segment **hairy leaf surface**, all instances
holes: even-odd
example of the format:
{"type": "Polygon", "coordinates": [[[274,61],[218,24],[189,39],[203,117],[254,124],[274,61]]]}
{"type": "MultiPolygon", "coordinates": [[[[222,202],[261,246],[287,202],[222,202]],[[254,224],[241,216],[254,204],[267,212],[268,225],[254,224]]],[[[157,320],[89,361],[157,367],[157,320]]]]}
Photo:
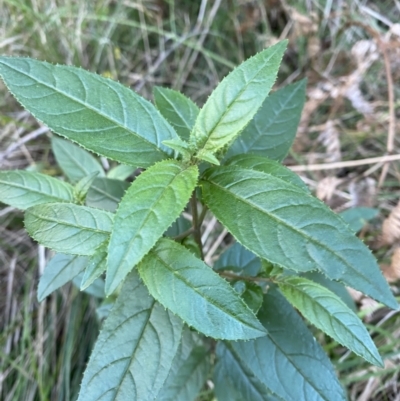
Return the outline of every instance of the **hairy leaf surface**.
{"type": "Polygon", "coordinates": [[[88,206],[114,212],[129,186],[129,183],[121,180],[106,178],[96,178],[93,183],[88,192],[86,198],[86,203],[88,206]]]}
{"type": "Polygon", "coordinates": [[[340,343],[348,348],[371,363],[378,366],[383,367],[382,360],[367,330],[355,313],[337,296],[332,292],[316,283],[301,277],[290,277],[278,283],[279,287],[285,296],[310,322],[340,343]]]}
{"type": "Polygon", "coordinates": [[[147,167],[158,161],[171,157],[172,153],[161,141],[176,137],[176,133],[170,125],[159,113],[152,104],[119,83],[81,69],[69,66],[55,65],[27,58],[0,57],[0,73],[10,91],[25,108],[55,132],[103,156],[137,167],[147,167]]]}
{"type": "Polygon", "coordinates": [[[104,176],[104,170],[98,161],[89,152],[77,145],[69,141],[53,136],[51,140],[52,150],[56,159],[57,163],[71,182],[75,183],[81,179],[93,173],[97,172],[99,177],[104,176]]]}
{"type": "Polygon", "coordinates": [[[22,170],[10,170],[8,171],[0,171],[0,201],[4,203],[19,209],[24,210],[32,206],[39,205],[44,203],[61,202],[74,202],[74,194],[73,187],[69,184],[46,175],[22,170]]]}
{"type": "Polygon", "coordinates": [[[333,280],[339,280],[352,287],[369,295],[393,308],[397,308],[397,304],[376,262],[368,248],[351,232],[341,218],[333,213],[327,206],[298,187],[276,177],[257,171],[231,166],[209,169],[201,182],[204,201],[219,220],[235,237],[240,242],[257,255],[273,263],[288,269],[305,272],[315,270],[321,271],[333,280]]]}
{"type": "Polygon", "coordinates": [[[106,321],[96,343],[83,379],[78,401],[91,401],[95,400],[110,401],[135,401],[154,400],[167,377],[170,371],[172,362],[178,349],[183,324],[181,320],[166,310],[151,297],[145,287],[140,280],[135,270],[126,279],[116,303],[106,321]]]}
{"type": "Polygon", "coordinates": [[[280,161],[284,159],[288,152],[294,140],[304,104],[305,100],[306,84],[306,80],[302,80],[294,83],[272,93],[268,96],[253,118],[240,135],[231,146],[227,152],[227,157],[239,154],[248,153],[266,157],[280,161]]]}
{"type": "Polygon", "coordinates": [[[251,120],[263,102],[275,81],[279,67],[287,42],[282,41],[250,58],[233,70],[216,88],[200,111],[191,134],[191,142],[196,145],[200,158],[203,153],[214,152],[233,141],[251,120]]]}
{"type": "Polygon", "coordinates": [[[230,285],[203,262],[181,245],[171,240],[165,238],[160,240],[138,266],[139,273],[153,297],[166,307],[183,319],[188,325],[208,336],[220,339],[248,339],[266,335],[265,331],[252,312],[230,285]]]}
{"type": "Polygon", "coordinates": [[[209,351],[196,340],[193,333],[185,326],[183,333],[182,339],[177,352],[173,361],[169,376],[165,382],[158,395],[155,401],[194,401],[205,382],[211,367],[209,355],[209,351]]]}
{"type": "Polygon", "coordinates": [[[181,138],[188,141],[190,133],[200,110],[198,106],[190,99],[181,93],[171,89],[155,86],[153,89],[153,93],[156,105],[158,109],[167,121],[169,121],[181,138]]]}
{"type": "Polygon", "coordinates": [[[130,271],[154,245],[170,225],[175,221],[186,205],[197,182],[198,170],[196,166],[186,167],[174,160],[167,160],[159,163],[142,173],[132,184],[127,191],[120,204],[115,216],[113,229],[108,249],[108,262],[106,282],[106,293],[111,294],[130,271]]]}
{"type": "Polygon", "coordinates": [[[97,209],[72,204],[52,203],[35,206],[28,209],[25,214],[25,226],[29,234],[42,245],[63,253],[79,255],[92,255],[98,246],[108,239],[112,228],[113,214],[97,209]]]}
{"type": "Polygon", "coordinates": [[[84,256],[56,254],[47,264],[42,275],[39,280],[37,297],[39,302],[40,302],[53,292],[77,276],[85,268],[88,263],[88,258],[84,256]]]}
{"type": "Polygon", "coordinates": [[[270,287],[264,298],[263,305],[258,315],[259,319],[268,331],[268,335],[255,340],[244,342],[232,342],[228,344],[232,353],[243,362],[259,381],[276,394],[286,401],[322,401],[326,400],[345,401],[347,397],[336,376],[334,369],[324,351],[316,341],[299,315],[274,286],[270,287]]]}
{"type": "Polygon", "coordinates": [[[303,189],[308,192],[310,192],[308,188],[301,178],[295,173],[277,161],[260,156],[248,154],[240,154],[242,155],[235,156],[228,160],[225,164],[228,165],[236,166],[247,169],[251,169],[269,174],[288,182],[303,189]]]}

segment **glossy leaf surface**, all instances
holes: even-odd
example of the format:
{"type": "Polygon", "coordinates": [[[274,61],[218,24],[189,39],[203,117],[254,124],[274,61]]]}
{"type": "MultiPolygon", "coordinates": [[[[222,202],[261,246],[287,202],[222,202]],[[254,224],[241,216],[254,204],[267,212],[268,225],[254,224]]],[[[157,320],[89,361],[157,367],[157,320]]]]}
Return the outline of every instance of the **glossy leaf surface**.
{"type": "Polygon", "coordinates": [[[69,184],[46,175],[22,170],[11,170],[7,171],[0,171],[0,201],[4,203],[19,209],[24,210],[32,206],[39,205],[44,203],[61,202],[74,202],[74,196],[73,187],[69,184]]]}
{"type": "Polygon", "coordinates": [[[53,136],[51,140],[52,150],[56,159],[57,163],[71,182],[75,183],[81,179],[93,173],[97,172],[99,177],[104,176],[104,171],[102,167],[95,157],[87,151],[79,146],[69,141],[53,136]]]}
{"type": "Polygon", "coordinates": [[[243,245],[260,257],[285,268],[304,272],[318,269],[332,279],[339,280],[352,287],[369,295],[393,308],[398,306],[376,262],[368,248],[349,230],[347,225],[324,204],[301,189],[283,180],[261,172],[232,166],[208,169],[201,183],[204,201],[219,220],[243,245]]]}
{"type": "Polygon", "coordinates": [[[82,271],[84,270],[88,262],[88,258],[84,256],[69,255],[63,254],[56,254],[47,264],[43,273],[39,280],[38,291],[37,295],[39,302],[40,302],[54,291],[73,279],[75,277],[82,271]]]}
{"type": "Polygon", "coordinates": [[[282,41],[248,59],[230,73],[216,88],[200,111],[191,134],[191,142],[196,145],[200,159],[203,153],[214,152],[233,141],[251,120],[263,102],[275,81],[279,67],[287,42],[282,41]]]}
{"type": "Polygon", "coordinates": [[[378,366],[383,367],[382,360],[367,330],[358,317],[342,300],[329,290],[309,280],[299,277],[291,277],[277,283],[285,296],[310,322],[340,343],[348,348],[371,363],[378,366]]]}
{"type": "Polygon", "coordinates": [[[156,401],[194,401],[199,392],[206,380],[211,367],[209,355],[208,351],[202,346],[195,341],[193,333],[188,328],[184,328],[182,339],[177,352],[173,361],[170,373],[168,377],[160,391],[156,401]]]}
{"type": "Polygon", "coordinates": [[[239,136],[230,147],[227,153],[227,157],[239,154],[248,153],[266,157],[280,161],[284,159],[288,152],[294,140],[304,104],[305,100],[306,80],[302,80],[294,83],[272,93],[267,97],[254,117],[239,136]]]}
{"type": "Polygon", "coordinates": [[[106,289],[107,294],[112,293],[130,271],[154,245],[170,225],[175,221],[186,205],[197,182],[198,171],[196,166],[186,167],[174,160],[169,160],[158,163],[142,173],[132,184],[127,191],[119,206],[114,219],[113,231],[111,235],[108,250],[106,289]]]}
{"type": "Polygon", "coordinates": [[[10,91],[25,108],[36,118],[44,123],[55,132],[103,156],[137,167],[147,167],[172,155],[168,148],[162,145],[162,141],[176,137],[175,131],[159,113],[152,104],[139,96],[134,92],[119,83],[81,69],[69,66],[55,65],[27,58],[0,57],[0,74],[10,91]]]}
{"type": "Polygon", "coordinates": [[[56,251],[76,255],[92,255],[98,246],[108,239],[112,228],[113,214],[93,208],[71,204],[54,203],[40,205],[29,208],[25,214],[25,226],[29,234],[37,241],[41,244],[56,251]]]}
{"type": "Polygon", "coordinates": [[[177,352],[182,330],[182,321],[166,310],[151,297],[139,278],[135,270],[127,277],[120,294],[103,327],[90,358],[82,383],[78,401],[91,401],[95,400],[110,401],[139,401],[155,399],[170,371],[172,362],[177,352]]]}
{"type": "Polygon", "coordinates": [[[190,326],[210,337],[221,339],[248,339],[266,335],[265,331],[252,312],[230,285],[203,262],[181,245],[171,240],[165,238],[160,240],[138,266],[139,274],[154,298],[181,318],[190,326]]]}
{"type": "Polygon", "coordinates": [[[335,401],[346,400],[345,393],[336,376],[334,369],[324,351],[316,341],[299,315],[275,287],[270,287],[264,298],[263,305],[258,315],[259,319],[268,331],[268,336],[247,342],[229,342],[229,348],[234,355],[241,360],[260,382],[285,401],[319,401],[330,400],[335,401]]]}
{"type": "Polygon", "coordinates": [[[171,89],[155,86],[153,89],[153,93],[156,105],[158,109],[167,121],[171,124],[182,139],[188,140],[191,131],[195,123],[195,121],[200,110],[198,106],[191,100],[179,92],[171,89]]]}

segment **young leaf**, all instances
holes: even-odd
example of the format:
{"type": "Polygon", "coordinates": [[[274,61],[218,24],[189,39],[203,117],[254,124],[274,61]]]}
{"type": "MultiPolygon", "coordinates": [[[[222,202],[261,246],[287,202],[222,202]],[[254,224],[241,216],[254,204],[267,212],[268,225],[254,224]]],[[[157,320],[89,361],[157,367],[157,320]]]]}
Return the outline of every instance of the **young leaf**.
{"type": "Polygon", "coordinates": [[[215,270],[235,270],[243,271],[244,275],[252,276],[256,276],[260,270],[261,266],[260,259],[253,253],[243,247],[240,243],[236,242],[231,246],[224,251],[214,265],[215,270]]]}
{"type": "Polygon", "coordinates": [[[110,179],[114,179],[123,181],[133,174],[135,172],[136,168],[132,166],[129,166],[121,164],[114,167],[108,171],[107,176],[110,179]]]}
{"type": "Polygon", "coordinates": [[[298,187],[278,178],[262,172],[231,166],[209,169],[201,182],[204,201],[214,214],[236,239],[258,256],[287,269],[304,272],[318,269],[331,279],[341,281],[350,286],[369,295],[393,308],[397,308],[397,304],[375,260],[368,249],[348,228],[341,218],[334,214],[327,206],[298,187]]]}
{"type": "Polygon", "coordinates": [[[91,401],[95,400],[112,401],[133,401],[154,400],[171,370],[171,365],[178,348],[182,330],[182,321],[171,313],[167,311],[150,296],[134,270],[126,279],[116,303],[106,321],[96,343],[83,378],[79,395],[78,401],[91,401]]]}
{"type": "Polygon", "coordinates": [[[52,150],[56,159],[57,163],[71,182],[76,183],[81,179],[93,173],[97,172],[99,177],[104,176],[104,170],[98,161],[89,152],[77,145],[66,140],[53,136],[51,140],[52,150]]]}
{"type": "Polygon", "coordinates": [[[250,58],[235,69],[218,85],[200,111],[191,134],[191,143],[195,144],[198,150],[200,160],[203,153],[216,151],[234,140],[244,128],[252,119],[263,102],[275,81],[279,67],[287,42],[283,41],[250,58]]]}
{"type": "Polygon", "coordinates": [[[258,315],[259,319],[268,331],[268,335],[258,339],[246,342],[232,342],[227,345],[231,353],[245,365],[260,382],[274,393],[286,401],[323,401],[327,400],[346,401],[346,396],[336,376],[334,369],[324,351],[316,341],[299,315],[274,286],[270,287],[264,298],[263,305],[258,315]]]}
{"type": "Polygon", "coordinates": [[[247,169],[251,169],[273,175],[274,176],[301,188],[307,192],[309,192],[308,188],[301,178],[295,173],[280,163],[274,160],[259,156],[247,154],[240,154],[242,155],[235,156],[224,163],[226,165],[236,166],[247,169]]]}
{"type": "Polygon", "coordinates": [[[55,132],[99,154],[126,164],[138,167],[147,167],[156,162],[172,156],[172,152],[166,146],[162,145],[162,141],[176,137],[176,133],[166,120],[162,117],[152,104],[119,83],[75,67],[51,64],[27,58],[0,57],[0,75],[11,92],[23,106],[55,132]]]}
{"type": "Polygon", "coordinates": [[[258,401],[286,401],[272,393],[251,371],[244,362],[233,353],[227,343],[219,342],[216,349],[217,363],[215,367],[214,374],[215,392],[219,401],[241,401],[245,400],[258,401]],[[229,397],[226,396],[228,393],[229,397]]]}
{"type": "Polygon", "coordinates": [[[39,302],[40,302],[50,294],[71,280],[81,272],[86,266],[88,262],[88,258],[83,256],[56,254],[47,264],[43,273],[39,280],[37,297],[39,302]]]}
{"type": "Polygon", "coordinates": [[[106,283],[106,291],[107,295],[111,294],[131,270],[153,246],[171,224],[175,221],[186,205],[197,182],[198,170],[196,166],[186,167],[174,160],[169,160],[158,163],[144,172],[135,180],[127,191],[120,204],[115,216],[112,234],[109,241],[106,283]]]}
{"type": "Polygon", "coordinates": [[[80,289],[84,290],[92,284],[96,279],[100,277],[101,274],[105,272],[106,268],[107,247],[107,243],[103,243],[89,259],[80,285],[80,289]]]}
{"type": "Polygon", "coordinates": [[[106,178],[96,178],[93,183],[89,189],[86,198],[86,204],[91,207],[97,208],[113,212],[116,210],[118,205],[126,191],[129,186],[129,183],[121,180],[106,178]]]}
{"type": "Polygon", "coordinates": [[[302,80],[294,83],[272,93],[268,96],[253,118],[240,135],[227,151],[227,157],[244,153],[248,153],[266,157],[280,161],[284,159],[288,152],[294,140],[304,104],[305,100],[306,80],[302,80]]]}
{"type": "Polygon", "coordinates": [[[209,354],[206,349],[202,346],[197,345],[193,338],[193,335],[187,327],[183,332],[182,339],[177,352],[173,361],[170,373],[168,377],[160,391],[158,396],[154,401],[194,401],[198,393],[204,384],[211,367],[210,364],[209,354]]]}
{"type": "Polygon", "coordinates": [[[182,139],[187,140],[194,125],[200,110],[194,102],[179,92],[171,89],[155,86],[153,89],[153,93],[156,106],[166,120],[168,120],[182,139]]]}
{"type": "Polygon", "coordinates": [[[22,170],[10,170],[8,171],[0,171],[0,201],[11,206],[24,210],[32,206],[39,205],[44,203],[61,202],[74,202],[74,192],[73,187],[69,184],[46,175],[22,170]]]}
{"type": "Polygon", "coordinates": [[[280,289],[286,298],[313,324],[318,328],[326,333],[334,339],[371,363],[378,366],[383,367],[382,360],[375,346],[366,329],[355,313],[338,297],[327,289],[311,281],[301,277],[289,277],[278,283],[280,289]]]}
{"type": "Polygon", "coordinates": [[[30,236],[41,244],[58,252],[79,255],[92,255],[98,246],[108,239],[112,228],[113,214],[97,209],[72,204],[52,203],[34,206],[28,209],[25,214],[25,226],[30,236]]]}
{"type": "Polygon", "coordinates": [[[164,237],[157,244],[143,259],[138,266],[138,270],[151,295],[167,308],[180,317],[190,326],[210,337],[221,339],[249,339],[262,336],[267,333],[257,320],[253,313],[230,285],[203,262],[197,258],[181,245],[164,237]]]}
{"type": "Polygon", "coordinates": [[[94,172],[90,174],[89,175],[82,178],[77,182],[74,188],[74,194],[76,202],[76,203],[80,204],[84,203],[89,189],[92,185],[98,174],[98,172],[94,172]]]}

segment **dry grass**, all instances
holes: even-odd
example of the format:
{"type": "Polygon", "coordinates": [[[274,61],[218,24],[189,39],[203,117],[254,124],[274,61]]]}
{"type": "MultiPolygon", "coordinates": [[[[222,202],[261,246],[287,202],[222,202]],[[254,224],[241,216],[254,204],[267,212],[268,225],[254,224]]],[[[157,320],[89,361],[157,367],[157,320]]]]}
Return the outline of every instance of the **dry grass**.
{"type": "MultiPolygon", "coordinates": [[[[375,251],[380,263],[389,266],[399,244],[381,244],[381,224],[400,199],[399,140],[394,134],[400,131],[400,24],[400,1],[323,0],[252,0],[207,1],[171,0],[97,0],[93,2],[45,0],[0,0],[0,53],[29,56],[53,62],[78,65],[121,81],[150,99],[153,85],[166,85],[182,91],[201,105],[219,80],[235,65],[256,52],[280,39],[289,38],[289,45],[277,84],[282,85],[308,76],[308,97],[296,142],[286,163],[300,173],[309,186],[337,211],[358,206],[371,206],[380,209],[380,216],[362,231],[361,235],[375,251]]],[[[92,312],[97,303],[70,287],[64,288],[40,305],[36,301],[37,272],[44,268],[48,255],[29,240],[23,229],[22,213],[4,206],[0,211],[0,360],[0,398],[6,400],[73,400],[92,343],[98,332],[92,312]]],[[[399,369],[400,324],[398,314],[378,307],[364,298],[359,303],[386,363],[384,370],[369,367],[352,354],[346,353],[336,344],[321,337],[348,389],[350,400],[400,400],[399,369]]],[[[2,169],[27,168],[57,174],[48,143],[49,132],[19,107],[4,87],[0,87],[0,165],[2,169]]],[[[230,237],[211,219],[203,234],[207,262],[214,260],[230,237]]],[[[398,281],[394,281],[393,289],[398,294],[398,281]]]]}

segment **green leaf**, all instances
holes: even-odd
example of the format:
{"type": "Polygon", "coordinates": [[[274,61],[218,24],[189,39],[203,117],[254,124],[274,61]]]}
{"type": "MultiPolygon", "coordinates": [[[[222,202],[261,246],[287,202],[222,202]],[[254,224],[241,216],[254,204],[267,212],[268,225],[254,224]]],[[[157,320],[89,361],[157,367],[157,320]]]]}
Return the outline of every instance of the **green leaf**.
{"type": "Polygon", "coordinates": [[[168,160],[156,164],[144,172],[135,180],[127,191],[120,204],[115,216],[112,234],[109,241],[106,283],[106,291],[107,295],[111,294],[131,270],[153,246],[171,224],[175,221],[186,205],[197,182],[198,172],[197,166],[186,167],[174,160],[168,160]]]}
{"type": "Polygon", "coordinates": [[[133,174],[135,172],[136,168],[132,166],[122,165],[117,165],[108,171],[107,176],[110,179],[122,180],[123,181],[133,174]]]}
{"type": "Polygon", "coordinates": [[[243,247],[240,243],[236,242],[231,246],[224,251],[214,265],[214,270],[229,270],[242,271],[244,275],[252,276],[256,276],[260,270],[261,266],[260,259],[253,253],[243,247]]]}
{"type": "Polygon", "coordinates": [[[181,154],[185,161],[185,159],[189,160],[191,155],[191,150],[189,144],[183,140],[179,138],[174,138],[176,139],[162,141],[164,142],[162,143],[167,146],[181,154]]]}
{"type": "Polygon", "coordinates": [[[73,187],[69,184],[59,180],[43,174],[30,172],[22,170],[10,170],[8,171],[0,171],[0,201],[11,206],[24,210],[32,206],[39,205],[44,203],[61,202],[73,202],[74,198],[73,187]]]}
{"type": "Polygon", "coordinates": [[[229,343],[219,342],[216,349],[217,363],[215,367],[214,374],[215,392],[219,401],[242,401],[246,400],[257,401],[287,401],[272,394],[268,389],[250,370],[242,360],[234,354],[229,346],[228,348],[229,343]]]}
{"type": "Polygon", "coordinates": [[[266,335],[265,331],[258,321],[253,313],[230,285],[203,262],[181,245],[171,240],[163,238],[157,244],[143,259],[138,266],[139,273],[152,296],[167,308],[180,317],[189,325],[205,335],[219,339],[248,339],[266,335]]]}
{"type": "Polygon", "coordinates": [[[398,305],[369,249],[351,232],[341,218],[335,214],[324,204],[298,187],[276,177],[257,171],[231,166],[209,169],[201,182],[203,190],[203,200],[219,220],[232,234],[240,242],[258,256],[282,267],[300,272],[319,270],[333,280],[338,280],[394,308],[398,305]]]}
{"type": "Polygon", "coordinates": [[[191,131],[195,123],[195,121],[200,111],[197,105],[192,101],[181,93],[171,89],[155,86],[153,89],[153,93],[156,106],[159,110],[166,120],[168,120],[182,139],[188,140],[191,131]]]}
{"type": "Polygon", "coordinates": [[[257,284],[252,282],[248,282],[240,280],[241,281],[236,281],[233,285],[233,287],[240,295],[244,301],[252,311],[253,311],[256,315],[262,304],[263,300],[263,289],[257,284]]]}
{"type": "Polygon", "coordinates": [[[254,155],[246,154],[242,154],[229,159],[225,164],[227,165],[236,166],[247,169],[250,169],[266,173],[274,176],[287,182],[299,187],[307,192],[309,192],[308,188],[301,178],[295,173],[280,163],[274,160],[268,159],[264,157],[254,155]]]}
{"type": "Polygon", "coordinates": [[[176,133],[166,120],[162,117],[152,104],[119,83],[75,67],[55,65],[27,58],[0,57],[0,73],[9,90],[26,109],[55,132],[94,152],[120,162],[138,167],[147,167],[156,162],[172,156],[170,150],[162,144],[162,140],[176,138],[176,133]]]}
{"type": "Polygon", "coordinates": [[[76,202],[76,203],[80,204],[84,203],[89,189],[98,175],[98,172],[93,172],[93,173],[80,179],[75,186],[74,190],[74,194],[76,202]]]}
{"type": "Polygon", "coordinates": [[[357,207],[350,209],[348,209],[340,213],[340,216],[348,223],[350,227],[354,232],[358,232],[366,225],[368,221],[378,216],[379,210],[374,208],[362,207],[357,207]]]}
{"type": "Polygon", "coordinates": [[[93,281],[89,286],[84,288],[85,289],[81,289],[82,285],[82,280],[84,275],[84,271],[83,271],[72,280],[73,285],[82,291],[94,297],[103,299],[104,297],[105,299],[105,291],[104,293],[105,284],[104,280],[102,278],[98,278],[93,281]]]}
{"type": "Polygon", "coordinates": [[[201,160],[204,152],[214,152],[233,141],[252,119],[263,102],[275,81],[281,60],[288,41],[283,41],[250,58],[237,67],[218,85],[200,111],[191,134],[191,143],[195,144],[199,151],[198,155],[201,160]]]}
{"type": "Polygon", "coordinates": [[[209,357],[209,352],[202,346],[196,345],[192,334],[189,329],[184,329],[181,342],[172,364],[171,370],[169,375],[158,395],[155,401],[194,401],[199,391],[200,391],[206,380],[211,367],[209,357]]]}
{"type": "Polygon", "coordinates": [[[39,302],[40,302],[50,294],[77,276],[86,266],[88,262],[88,258],[83,256],[56,254],[49,262],[46,266],[42,275],[39,280],[37,297],[39,302]]]}
{"type": "Polygon", "coordinates": [[[305,100],[306,84],[306,80],[302,80],[272,93],[267,97],[253,118],[240,135],[227,151],[227,157],[239,154],[248,153],[266,157],[280,161],[284,159],[288,152],[294,140],[304,104],[305,100]]]}
{"type": "Polygon", "coordinates": [[[165,233],[166,236],[172,237],[176,237],[180,235],[190,229],[192,225],[191,224],[188,219],[187,219],[182,215],[178,217],[178,218],[167,230],[165,233]]]}
{"type": "Polygon", "coordinates": [[[104,176],[104,171],[102,167],[95,157],[87,151],[79,146],[66,140],[53,136],[51,140],[52,150],[56,159],[57,163],[71,182],[75,183],[81,179],[93,173],[97,172],[100,177],[104,176]]]}
{"type": "Polygon", "coordinates": [[[286,401],[323,401],[327,400],[346,401],[346,396],[342,387],[328,358],[299,315],[273,285],[264,297],[263,305],[258,315],[259,319],[268,331],[268,335],[258,339],[246,342],[234,342],[227,344],[230,352],[246,366],[262,384],[286,401]]]}
{"type": "Polygon", "coordinates": [[[311,323],[334,339],[371,363],[380,367],[384,366],[381,358],[368,332],[356,314],[337,296],[327,289],[309,280],[299,277],[290,277],[278,283],[280,289],[284,295],[311,323]]]}
{"type": "Polygon", "coordinates": [[[30,236],[41,244],[58,252],[79,255],[92,255],[98,246],[108,239],[112,228],[113,215],[111,213],[88,207],[71,204],[53,203],[34,206],[28,209],[25,214],[25,226],[30,236]]]}
{"type": "Polygon", "coordinates": [[[86,204],[91,207],[97,208],[113,212],[116,210],[118,205],[125,193],[130,184],[127,182],[115,179],[105,178],[96,178],[91,186],[88,191],[86,198],[86,204]]]}
{"type": "Polygon", "coordinates": [[[88,287],[98,278],[106,271],[107,244],[108,243],[103,243],[95,252],[89,259],[80,285],[80,289],[84,290],[88,287]]]}
{"type": "Polygon", "coordinates": [[[316,271],[304,273],[301,276],[307,279],[315,282],[321,285],[337,295],[353,312],[357,312],[357,308],[353,299],[350,294],[346,288],[342,283],[335,281],[329,279],[321,273],[316,271]]]}
{"type": "Polygon", "coordinates": [[[171,370],[171,365],[178,348],[182,330],[182,321],[166,310],[151,297],[138,277],[137,272],[133,271],[126,279],[116,303],[104,324],[89,361],[81,386],[78,401],[91,401],[95,400],[110,401],[135,401],[154,400],[171,370]]]}

